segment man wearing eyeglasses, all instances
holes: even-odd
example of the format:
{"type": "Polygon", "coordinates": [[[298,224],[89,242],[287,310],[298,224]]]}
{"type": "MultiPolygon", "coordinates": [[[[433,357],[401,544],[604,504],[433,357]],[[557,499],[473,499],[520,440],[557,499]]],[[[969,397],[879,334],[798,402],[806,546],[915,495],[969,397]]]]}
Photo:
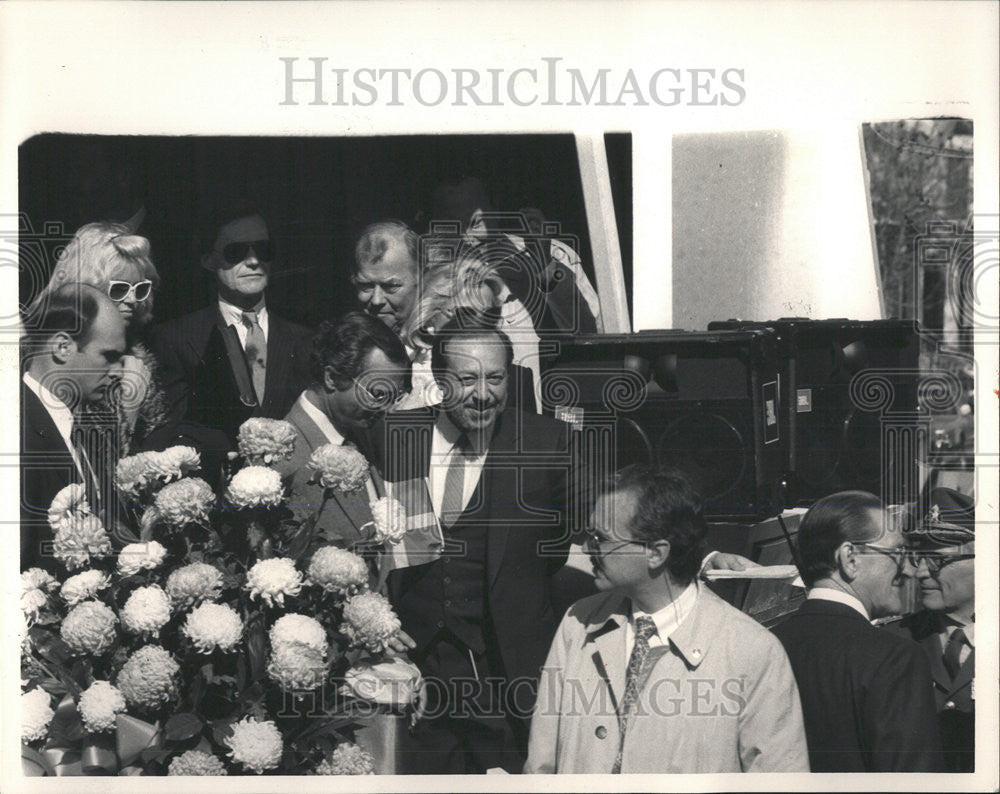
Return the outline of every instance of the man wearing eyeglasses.
{"type": "Polygon", "coordinates": [[[873,493],[848,491],[821,498],[806,514],[799,527],[797,541],[800,572],[808,591],[806,602],[789,619],[774,629],[792,664],[801,697],[812,772],[941,772],[942,765],[930,670],[923,652],[915,642],[871,625],[874,619],[901,614],[904,580],[913,574],[900,526],[873,493]]]}
{"type": "Polygon", "coordinates": [[[222,430],[233,443],[240,424],[251,416],[283,418],[308,383],[309,330],[268,311],[265,295],[275,257],[275,249],[264,218],[253,209],[239,207],[219,215],[206,239],[209,248],[202,256],[201,266],[214,274],[217,300],[204,308],[153,329],[153,346],[162,367],[171,421],[185,419],[222,430]]]}
{"type": "Polygon", "coordinates": [[[974,568],[975,508],[973,498],[948,488],[933,488],[922,502],[927,510],[908,538],[923,610],[902,620],[900,625],[926,652],[933,680],[946,772],[974,772],[975,738],[975,613],[974,568]]]}
{"type": "Polygon", "coordinates": [[[295,428],[297,435],[292,458],[274,465],[290,486],[289,505],[298,518],[307,519],[321,509],[317,520],[315,545],[331,544],[347,548],[370,537],[372,513],[369,503],[386,494],[376,482],[378,472],[368,479],[364,492],[346,493],[334,489],[327,499],[322,486],[313,482],[313,471],[307,466],[312,453],[325,444],[358,446],[372,462],[367,436],[368,428],[410,389],[410,363],[402,343],[384,324],[361,312],[350,312],[334,323],[324,322],[313,338],[311,362],[312,380],[284,418],[295,428]]]}

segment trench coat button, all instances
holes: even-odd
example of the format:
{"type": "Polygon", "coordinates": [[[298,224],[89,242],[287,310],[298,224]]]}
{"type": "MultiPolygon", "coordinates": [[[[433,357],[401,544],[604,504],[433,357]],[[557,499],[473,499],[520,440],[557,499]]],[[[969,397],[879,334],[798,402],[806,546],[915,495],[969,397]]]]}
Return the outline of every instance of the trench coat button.
{"type": "Polygon", "coordinates": [[[595,728],[595,736],[599,739],[605,739],[607,735],[607,728],[602,725],[595,728]]]}
{"type": "Polygon", "coordinates": [[[954,702],[952,701],[947,701],[944,705],[946,709],[953,709],[956,707],[954,702]]]}
{"type": "Polygon", "coordinates": [[[440,628],[444,628],[445,623],[444,622],[443,620],[439,620],[438,622],[437,620],[437,627],[440,628]]]}
{"type": "Polygon", "coordinates": [[[692,657],[696,660],[701,658],[702,654],[702,652],[700,648],[694,648],[692,651],[692,657]]]}

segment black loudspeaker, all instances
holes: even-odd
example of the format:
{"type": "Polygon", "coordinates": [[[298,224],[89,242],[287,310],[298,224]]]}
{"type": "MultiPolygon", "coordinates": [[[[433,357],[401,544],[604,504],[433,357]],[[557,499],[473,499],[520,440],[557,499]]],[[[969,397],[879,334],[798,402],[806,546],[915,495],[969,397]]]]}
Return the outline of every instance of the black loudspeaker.
{"type": "Polygon", "coordinates": [[[779,480],[782,466],[778,414],[778,390],[774,334],[768,331],[731,331],[703,333],[676,331],[650,331],[627,335],[577,334],[572,340],[558,339],[558,354],[542,376],[542,399],[545,412],[574,424],[577,443],[592,482],[628,463],[644,462],[675,466],[687,472],[705,499],[707,517],[713,520],[759,520],[779,512],[779,480]]]}
{"type": "Polygon", "coordinates": [[[899,320],[855,321],[843,319],[816,320],[785,318],[769,322],[722,321],[709,324],[709,330],[773,330],[778,345],[784,466],[789,498],[793,504],[810,504],[823,496],[842,490],[860,489],[881,495],[895,483],[917,482],[917,456],[912,446],[883,443],[888,417],[911,418],[915,427],[918,405],[920,343],[915,322],[899,320]]]}

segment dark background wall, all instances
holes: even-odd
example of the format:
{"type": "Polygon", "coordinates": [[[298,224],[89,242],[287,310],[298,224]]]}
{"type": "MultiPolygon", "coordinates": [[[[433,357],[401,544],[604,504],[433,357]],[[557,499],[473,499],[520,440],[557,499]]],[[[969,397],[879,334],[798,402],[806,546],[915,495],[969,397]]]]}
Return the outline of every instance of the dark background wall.
{"type": "MultiPolygon", "coordinates": [[[[156,319],[168,319],[207,303],[211,277],[199,267],[198,229],[216,206],[244,197],[267,214],[279,252],[268,303],[280,311],[312,325],[354,305],[347,277],[357,235],[367,223],[393,217],[420,228],[432,189],[441,181],[475,175],[484,181],[497,211],[537,206],[549,220],[561,222],[563,233],[578,235],[585,268],[592,273],[586,218],[573,135],[456,135],[361,138],[140,137],[45,134],[28,139],[19,149],[19,207],[37,236],[45,230],[51,240],[93,220],[125,220],[144,207],[147,215],[137,231],[150,239],[162,283],[156,306],[156,319]]],[[[631,169],[627,143],[619,143],[612,165],[617,205],[629,214],[618,223],[631,236],[631,169]]],[[[22,267],[21,302],[26,304],[51,265],[53,244],[48,254],[31,275],[22,267]]]]}

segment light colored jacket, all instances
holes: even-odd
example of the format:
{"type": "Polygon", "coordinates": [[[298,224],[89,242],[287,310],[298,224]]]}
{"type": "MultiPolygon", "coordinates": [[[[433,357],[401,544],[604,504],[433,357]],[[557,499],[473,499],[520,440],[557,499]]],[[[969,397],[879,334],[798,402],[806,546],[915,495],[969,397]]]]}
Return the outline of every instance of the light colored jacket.
{"type": "MultiPolygon", "coordinates": [[[[631,773],[809,772],[807,745],[798,691],[787,656],[774,635],[700,585],[695,607],[664,645],[649,650],[638,702],[627,729],[621,772],[631,773]]],[[[560,624],[542,672],[530,736],[526,773],[611,773],[620,739],[616,709],[624,691],[627,665],[624,634],[629,612],[629,598],[614,590],[585,598],[573,605],[560,624]]]]}

